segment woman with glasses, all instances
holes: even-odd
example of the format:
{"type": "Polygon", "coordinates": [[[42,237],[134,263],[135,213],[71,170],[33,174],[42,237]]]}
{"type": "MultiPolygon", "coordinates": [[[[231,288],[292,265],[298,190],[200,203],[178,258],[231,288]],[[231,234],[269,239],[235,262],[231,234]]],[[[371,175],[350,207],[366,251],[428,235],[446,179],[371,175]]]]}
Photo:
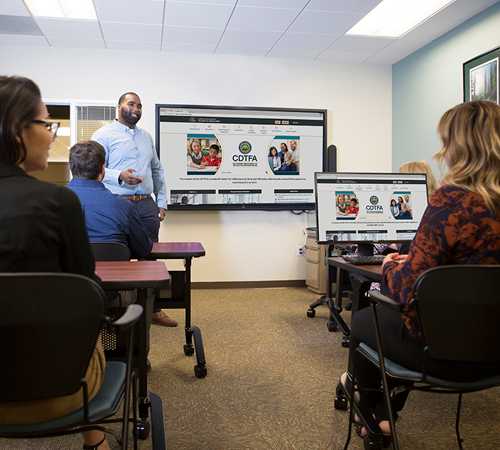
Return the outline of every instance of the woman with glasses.
{"type": "MultiPolygon", "coordinates": [[[[47,169],[50,146],[56,135],[58,123],[50,120],[38,86],[28,78],[0,76],[0,192],[4,193],[0,210],[0,272],[64,272],[77,274],[96,279],[94,272],[95,264],[86,229],[81,206],[77,196],[68,188],[34,179],[29,173],[47,169]]],[[[69,396],[24,402],[12,402],[0,404],[0,424],[38,423],[64,416],[82,407],[82,393],[78,392],[69,396]]],[[[86,372],[89,397],[94,398],[103,381],[105,364],[104,353],[99,339],[86,372]]],[[[84,448],[106,450],[109,446],[100,430],[82,432],[85,442],[84,448]]],[[[68,306],[72,305],[69,297],[68,306]]]]}

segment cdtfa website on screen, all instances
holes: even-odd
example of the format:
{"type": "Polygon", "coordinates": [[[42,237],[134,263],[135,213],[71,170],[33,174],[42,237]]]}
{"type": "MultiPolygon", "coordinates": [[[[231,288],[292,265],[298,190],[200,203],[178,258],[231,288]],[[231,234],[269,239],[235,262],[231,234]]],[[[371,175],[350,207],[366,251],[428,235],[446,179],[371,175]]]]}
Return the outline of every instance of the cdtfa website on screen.
{"type": "Polygon", "coordinates": [[[318,235],[318,242],[344,242],[381,241],[394,242],[412,240],[427,206],[427,187],[425,174],[390,174],[316,173],[316,184],[318,235]]]}
{"type": "Polygon", "coordinates": [[[314,173],[323,169],[325,114],[321,112],[305,111],[288,111],[204,108],[196,107],[176,107],[159,105],[159,127],[160,159],[164,168],[167,184],[169,204],[174,205],[220,204],[305,203],[314,204],[314,173]]]}

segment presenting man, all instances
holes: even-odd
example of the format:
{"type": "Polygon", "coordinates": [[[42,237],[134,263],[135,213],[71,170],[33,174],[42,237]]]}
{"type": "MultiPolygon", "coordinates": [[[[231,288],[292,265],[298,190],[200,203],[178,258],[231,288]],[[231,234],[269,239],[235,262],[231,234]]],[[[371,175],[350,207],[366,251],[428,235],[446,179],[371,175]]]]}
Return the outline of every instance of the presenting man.
{"type": "MultiPolygon", "coordinates": [[[[130,201],[133,206],[137,211],[153,242],[158,242],[158,236],[160,224],[164,217],[167,206],[166,190],[164,171],[156,153],[152,137],[148,132],[136,126],[142,115],[142,106],[140,98],[134,92],[128,92],[121,96],[118,103],[118,119],[96,131],[91,138],[100,143],[106,150],[105,174],[103,182],[110,191],[121,196],[130,201]],[[156,203],[151,195],[155,195],[156,203]]],[[[177,322],[169,318],[160,310],[154,310],[152,322],[165,326],[176,326],[177,322]]]]}

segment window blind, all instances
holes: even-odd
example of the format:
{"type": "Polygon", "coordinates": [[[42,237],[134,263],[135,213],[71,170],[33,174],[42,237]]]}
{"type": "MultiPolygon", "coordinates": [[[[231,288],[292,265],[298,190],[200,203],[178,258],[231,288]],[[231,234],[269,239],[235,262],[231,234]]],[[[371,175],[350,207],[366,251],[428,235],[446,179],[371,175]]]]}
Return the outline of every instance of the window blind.
{"type": "Polygon", "coordinates": [[[103,106],[96,106],[76,105],[77,125],[76,129],[77,133],[77,137],[76,141],[86,140],[90,139],[95,131],[112,122],[116,116],[116,106],[105,105],[103,106]]]}

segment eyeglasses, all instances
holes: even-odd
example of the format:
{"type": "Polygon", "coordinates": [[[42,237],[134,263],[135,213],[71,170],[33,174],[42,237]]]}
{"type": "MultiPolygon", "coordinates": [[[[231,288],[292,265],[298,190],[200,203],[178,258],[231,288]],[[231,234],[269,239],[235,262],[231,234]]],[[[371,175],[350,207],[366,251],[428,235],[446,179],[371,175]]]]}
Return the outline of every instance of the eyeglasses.
{"type": "Polygon", "coordinates": [[[38,123],[42,124],[46,126],[47,130],[51,132],[54,139],[56,137],[57,131],[60,125],[60,121],[54,121],[38,119],[35,119],[35,120],[30,121],[34,123],[38,123]]]}

